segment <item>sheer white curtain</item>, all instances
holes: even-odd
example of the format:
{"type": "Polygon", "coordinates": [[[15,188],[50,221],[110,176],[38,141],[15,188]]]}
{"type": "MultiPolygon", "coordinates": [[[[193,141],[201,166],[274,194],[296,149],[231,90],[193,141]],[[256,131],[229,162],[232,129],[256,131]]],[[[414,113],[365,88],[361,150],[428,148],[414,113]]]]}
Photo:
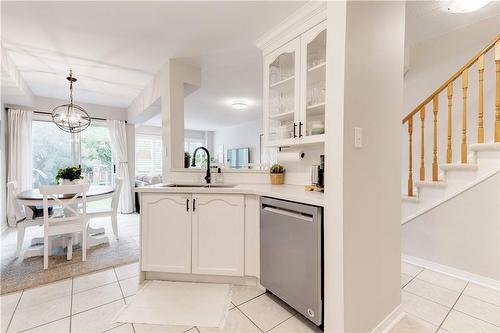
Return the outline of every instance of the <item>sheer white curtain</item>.
{"type": "Polygon", "coordinates": [[[121,191],[118,209],[119,213],[130,213],[134,211],[129,171],[128,164],[127,142],[126,129],[126,125],[124,121],[112,120],[107,120],[113,152],[117,165],[117,176],[123,179],[123,185],[121,191]]]}
{"type": "MultiPolygon", "coordinates": [[[[33,112],[29,111],[13,109],[9,109],[8,114],[8,148],[7,171],[7,182],[16,181],[19,191],[28,190],[32,188],[32,120],[33,112]]],[[[8,221],[10,226],[15,226],[16,222],[14,216],[13,206],[10,204],[11,198],[7,197],[7,209],[8,221]]]]}

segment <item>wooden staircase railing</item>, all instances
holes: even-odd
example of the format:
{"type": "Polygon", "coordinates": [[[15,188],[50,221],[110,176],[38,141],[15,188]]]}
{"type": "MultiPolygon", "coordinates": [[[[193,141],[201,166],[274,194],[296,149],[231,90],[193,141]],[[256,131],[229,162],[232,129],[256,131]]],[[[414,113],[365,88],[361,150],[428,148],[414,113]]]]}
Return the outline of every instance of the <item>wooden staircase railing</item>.
{"type": "Polygon", "coordinates": [[[484,64],[484,55],[494,48],[494,57],[496,69],[496,78],[494,126],[494,142],[500,142],[500,35],[498,35],[444,83],[412,111],[402,119],[402,123],[408,126],[409,163],[408,184],[408,196],[414,196],[413,185],[413,132],[413,117],[418,114],[420,118],[420,170],[419,181],[425,181],[425,126],[426,106],[432,101],[433,124],[432,177],[432,181],[438,181],[438,118],[439,94],[446,89],[448,101],[447,128],[446,163],[452,163],[452,135],[453,99],[453,84],[460,76],[462,79],[462,119],[461,142],[461,163],[467,163],[468,148],[467,137],[467,96],[469,84],[468,79],[469,71],[473,65],[477,63],[478,77],[478,134],[477,139],[478,143],[484,143],[484,103],[483,96],[484,64]]]}

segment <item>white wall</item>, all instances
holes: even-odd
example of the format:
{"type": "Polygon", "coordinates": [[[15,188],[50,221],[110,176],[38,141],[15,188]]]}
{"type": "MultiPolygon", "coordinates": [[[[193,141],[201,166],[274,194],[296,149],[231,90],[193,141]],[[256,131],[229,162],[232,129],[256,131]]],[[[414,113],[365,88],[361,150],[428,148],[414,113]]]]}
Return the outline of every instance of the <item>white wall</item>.
{"type": "Polygon", "coordinates": [[[247,122],[237,126],[229,127],[215,131],[213,137],[213,148],[214,154],[217,154],[218,148],[220,144],[224,144],[224,154],[225,158],[228,149],[239,148],[250,148],[250,163],[259,163],[260,157],[260,134],[262,134],[262,119],[258,119],[251,122],[247,122]]]}
{"type": "Polygon", "coordinates": [[[328,2],[327,101],[325,153],[327,157],[326,163],[325,216],[325,258],[326,332],[370,332],[400,306],[400,170],[401,156],[400,113],[403,103],[404,24],[405,2],[353,2],[344,3],[328,2]],[[354,148],[354,126],[363,128],[363,149],[354,148]]]}
{"type": "Polygon", "coordinates": [[[402,230],[402,250],[405,255],[409,255],[492,279],[500,281],[500,173],[497,174],[430,211],[403,225],[402,230]]]}
{"type": "MultiPolygon", "coordinates": [[[[500,15],[488,19],[420,43],[411,48],[409,52],[409,70],[404,79],[404,106],[401,112],[401,117],[409,113],[433,92],[498,34],[500,15]]],[[[485,58],[484,85],[484,116],[485,142],[493,141],[493,132],[495,101],[495,64],[492,50],[485,58]]],[[[468,130],[468,143],[477,143],[478,111],[478,76],[477,65],[473,65],[469,71],[468,108],[467,126],[468,130]]],[[[462,121],[462,96],[461,77],[454,83],[452,138],[453,162],[460,161],[460,152],[462,121]]],[[[445,163],[446,159],[447,127],[447,99],[446,90],[439,95],[438,132],[438,163],[445,163]]],[[[426,107],[425,166],[427,179],[431,179],[432,165],[433,119],[432,102],[426,107]]],[[[414,180],[418,179],[419,171],[420,141],[420,118],[414,117],[413,132],[413,176],[414,180]]],[[[403,193],[407,194],[408,164],[408,144],[407,125],[401,127],[403,142],[402,187],[403,193]]]]}

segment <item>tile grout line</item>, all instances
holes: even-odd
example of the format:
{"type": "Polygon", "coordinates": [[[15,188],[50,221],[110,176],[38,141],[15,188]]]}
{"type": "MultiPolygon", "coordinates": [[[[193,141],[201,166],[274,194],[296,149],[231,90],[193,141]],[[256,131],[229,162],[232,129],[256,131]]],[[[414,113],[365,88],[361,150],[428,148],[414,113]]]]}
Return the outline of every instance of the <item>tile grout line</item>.
{"type": "Polygon", "coordinates": [[[101,304],[97,306],[92,307],[76,313],[73,315],[72,316],[78,315],[103,306],[108,305],[110,304],[118,301],[121,300],[125,303],[125,301],[123,297],[121,298],[115,299],[111,301],[101,304]]]}
{"type": "Polygon", "coordinates": [[[22,297],[24,293],[24,288],[21,292],[21,294],[17,302],[13,312],[10,318],[5,332],[8,332],[9,329],[13,319],[18,307],[22,297]]]}
{"type": "Polygon", "coordinates": [[[236,306],[234,309],[238,310],[240,313],[244,315],[244,317],[246,317],[260,332],[265,333],[254,321],[250,318],[240,309],[236,306]]]}
{"type": "MultiPolygon", "coordinates": [[[[413,292],[406,290],[402,290],[408,293],[421,298],[427,301],[429,301],[436,304],[444,307],[448,309],[451,309],[453,305],[450,307],[449,305],[445,305],[436,301],[431,299],[424,296],[419,295],[413,292]]],[[[460,297],[460,296],[461,295],[457,296],[460,297]]]]}
{"type": "Polygon", "coordinates": [[[253,297],[245,301],[240,304],[237,305],[236,303],[232,302],[232,304],[236,307],[243,305],[261,296],[265,294],[266,292],[264,291],[263,293],[253,297]]]}
{"type": "Polygon", "coordinates": [[[113,265],[113,269],[112,267],[114,273],[117,280],[118,285],[124,301],[126,304],[125,297],[125,296],[122,289],[120,282],[118,278],[118,275],[117,275],[115,267],[113,265]]]}
{"type": "Polygon", "coordinates": [[[292,316],[284,320],[276,325],[272,327],[267,331],[265,332],[268,332],[279,326],[289,320],[296,316],[297,313],[294,313],[292,316]]]}
{"type": "Polygon", "coordinates": [[[491,325],[500,328],[500,326],[499,326],[484,319],[482,319],[470,314],[457,309],[452,308],[454,309],[453,310],[460,313],[475,319],[491,325]]]}
{"type": "Polygon", "coordinates": [[[445,316],[442,321],[438,327],[438,332],[440,328],[441,328],[445,321],[448,317],[451,312],[454,308],[454,307],[459,300],[465,290],[469,284],[469,282],[467,282],[465,286],[462,290],[460,294],[448,312],[445,316]]]}
{"type": "Polygon", "coordinates": [[[72,317],[70,316],[67,316],[60,318],[46,322],[42,324],[37,325],[29,328],[24,329],[21,331],[16,332],[19,333],[20,333],[32,330],[46,325],[51,324],[58,321],[68,318],[72,317]]]}

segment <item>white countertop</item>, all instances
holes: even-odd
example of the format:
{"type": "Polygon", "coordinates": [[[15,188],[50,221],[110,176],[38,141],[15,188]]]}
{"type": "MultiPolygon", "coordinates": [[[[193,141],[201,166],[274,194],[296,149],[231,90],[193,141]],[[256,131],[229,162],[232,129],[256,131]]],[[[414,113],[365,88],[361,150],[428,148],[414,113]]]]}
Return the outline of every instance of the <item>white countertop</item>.
{"type": "Polygon", "coordinates": [[[240,184],[233,187],[168,187],[167,184],[160,184],[135,188],[135,192],[150,193],[213,193],[236,194],[249,194],[263,196],[292,201],[323,207],[324,205],[324,193],[318,192],[305,191],[304,186],[294,185],[249,184],[240,184]]]}

